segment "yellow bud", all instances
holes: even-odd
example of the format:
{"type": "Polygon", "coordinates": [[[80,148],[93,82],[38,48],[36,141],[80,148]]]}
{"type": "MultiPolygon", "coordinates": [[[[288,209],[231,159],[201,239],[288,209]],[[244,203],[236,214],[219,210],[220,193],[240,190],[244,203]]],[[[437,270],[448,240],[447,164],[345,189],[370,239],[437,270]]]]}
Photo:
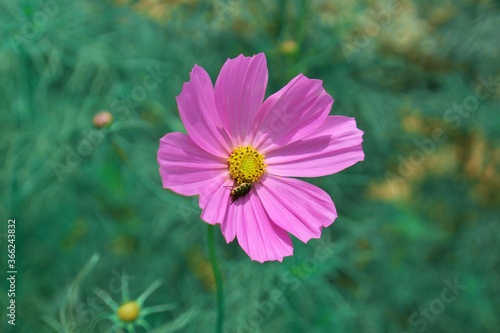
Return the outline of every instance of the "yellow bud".
{"type": "Polygon", "coordinates": [[[296,41],[292,40],[288,40],[281,42],[279,45],[279,51],[284,54],[288,55],[292,55],[296,53],[298,51],[299,47],[296,41]]]}
{"type": "Polygon", "coordinates": [[[118,316],[121,321],[128,322],[134,321],[139,316],[140,308],[138,304],[134,301],[130,301],[126,303],[125,303],[118,308],[117,313],[118,316]]]}

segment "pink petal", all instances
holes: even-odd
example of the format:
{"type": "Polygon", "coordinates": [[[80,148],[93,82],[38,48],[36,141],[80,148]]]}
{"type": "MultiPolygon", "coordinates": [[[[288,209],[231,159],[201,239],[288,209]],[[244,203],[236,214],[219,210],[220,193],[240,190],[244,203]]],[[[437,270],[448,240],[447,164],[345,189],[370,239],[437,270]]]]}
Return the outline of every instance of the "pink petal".
{"type": "MultiPolygon", "coordinates": [[[[244,219],[246,219],[245,215],[244,206],[249,206],[248,201],[250,197],[255,195],[253,188],[250,193],[234,202],[229,198],[230,192],[220,193],[221,197],[221,202],[227,199],[226,206],[226,210],[220,214],[223,214],[223,217],[221,221],[221,231],[225,238],[227,243],[233,241],[236,236],[238,227],[242,225],[244,219]]],[[[212,204],[212,201],[209,203],[212,204]]]]}
{"type": "Polygon", "coordinates": [[[322,86],[322,81],[307,78],[301,74],[293,79],[282,89],[268,98],[264,103],[259,111],[253,130],[254,136],[252,142],[255,147],[264,153],[279,147],[301,139],[314,132],[326,119],[333,103],[333,99],[327,94],[322,86]]]}
{"type": "Polygon", "coordinates": [[[361,144],[363,132],[357,128],[355,119],[342,116],[329,116],[326,120],[317,130],[316,132],[305,138],[266,153],[265,159],[268,166],[268,173],[281,176],[292,177],[316,177],[328,175],[338,172],[360,161],[364,160],[364,155],[361,144]]]}
{"type": "MultiPolygon", "coordinates": [[[[229,175],[222,175],[222,176],[209,185],[200,193],[199,204],[202,210],[201,219],[210,224],[215,224],[223,222],[230,204],[230,194],[233,181],[229,180],[229,175]]],[[[231,242],[234,238],[234,233],[232,237],[231,242]]],[[[228,233],[229,236],[232,233],[228,233]]]]}
{"type": "Polygon", "coordinates": [[[232,203],[228,203],[226,212],[221,224],[221,231],[225,238],[227,243],[228,243],[234,240],[236,236],[238,227],[243,223],[244,215],[243,204],[241,203],[246,203],[250,194],[245,197],[243,197],[232,203]]]}
{"type": "Polygon", "coordinates": [[[337,216],[336,210],[331,198],[325,191],[309,183],[299,180],[291,178],[284,178],[268,175],[260,184],[256,184],[256,189],[260,198],[269,217],[276,225],[289,232],[302,241],[306,242],[312,238],[319,238],[323,227],[331,225],[337,216]]]}
{"type": "Polygon", "coordinates": [[[226,176],[227,172],[227,164],[226,159],[215,156],[202,149],[188,136],[178,132],[166,134],[160,141],[160,145],[157,157],[160,167],[159,171],[163,182],[163,187],[171,190],[182,195],[190,196],[199,194],[204,188],[211,184],[216,180],[226,176]]]}
{"type": "Polygon", "coordinates": [[[180,95],[176,98],[181,119],[189,135],[196,144],[211,154],[222,157],[227,157],[231,151],[228,143],[230,141],[221,123],[214,101],[214,89],[210,78],[204,69],[195,65],[190,74],[190,81],[184,84],[180,95]]]}
{"type": "Polygon", "coordinates": [[[247,143],[246,138],[254,122],[254,119],[263,101],[267,84],[268,74],[265,54],[261,53],[252,57],[245,57],[241,55],[234,59],[228,59],[222,68],[215,84],[215,102],[220,115],[220,118],[226,130],[232,136],[234,145],[242,145],[247,143]]]}
{"type": "Polygon", "coordinates": [[[236,231],[238,242],[244,251],[249,255],[251,259],[261,262],[275,260],[282,261],[284,256],[289,256],[293,254],[293,248],[291,240],[289,236],[284,230],[272,223],[269,217],[263,207],[259,197],[255,195],[253,188],[250,193],[231,204],[226,218],[229,219],[224,223],[232,223],[237,225],[232,227],[236,231]]]}

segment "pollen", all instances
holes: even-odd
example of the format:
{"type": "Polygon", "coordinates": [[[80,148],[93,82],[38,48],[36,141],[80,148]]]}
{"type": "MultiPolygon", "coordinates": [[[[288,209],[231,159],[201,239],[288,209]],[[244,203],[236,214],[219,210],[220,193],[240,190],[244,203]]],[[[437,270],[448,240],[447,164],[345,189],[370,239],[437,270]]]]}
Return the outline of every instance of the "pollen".
{"type": "Polygon", "coordinates": [[[241,146],[234,149],[228,159],[229,170],[231,177],[235,180],[237,184],[257,182],[265,171],[267,166],[264,161],[264,155],[255,150],[252,146],[248,145],[249,146],[241,146]]]}
{"type": "Polygon", "coordinates": [[[120,320],[126,322],[130,322],[136,320],[139,315],[140,310],[140,306],[134,301],[130,301],[120,306],[117,310],[117,314],[120,320]]]}

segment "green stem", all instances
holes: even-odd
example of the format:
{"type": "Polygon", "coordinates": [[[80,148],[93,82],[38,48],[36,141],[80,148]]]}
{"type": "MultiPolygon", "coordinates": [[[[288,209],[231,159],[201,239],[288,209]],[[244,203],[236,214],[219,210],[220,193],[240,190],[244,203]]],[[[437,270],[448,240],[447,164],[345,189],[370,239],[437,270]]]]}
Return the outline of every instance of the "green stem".
{"type": "Polygon", "coordinates": [[[211,225],[208,225],[207,236],[208,242],[209,256],[213,271],[215,280],[216,287],[217,307],[217,314],[216,333],[223,333],[224,308],[224,299],[222,279],[221,273],[217,259],[215,251],[215,226],[211,225]]]}

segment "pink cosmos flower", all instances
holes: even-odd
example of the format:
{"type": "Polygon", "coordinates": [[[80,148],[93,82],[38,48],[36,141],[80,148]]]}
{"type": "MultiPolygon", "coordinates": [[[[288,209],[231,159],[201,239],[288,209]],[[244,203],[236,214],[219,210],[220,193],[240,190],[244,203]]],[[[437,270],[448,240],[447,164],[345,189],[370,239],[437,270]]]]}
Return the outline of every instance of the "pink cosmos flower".
{"type": "Polygon", "coordinates": [[[199,205],[202,210],[201,219],[210,224],[220,224],[222,233],[229,244],[236,237],[243,250],[255,261],[281,260],[294,253],[289,233],[304,242],[320,237],[322,228],[331,225],[337,216],[334,204],[327,193],[314,185],[291,177],[320,177],[338,172],[364,159],[361,143],[363,132],[357,128],[354,118],[329,115],[334,99],[324,91],[321,80],[310,79],[301,74],[294,78],[283,88],[264,100],[268,74],[265,55],[261,53],[252,57],[241,56],[225,61],[214,87],[208,73],[196,64],[190,74],[190,81],[184,84],[177,101],[181,119],[187,130],[187,135],[178,132],[166,134],[160,141],[158,153],[159,170],[164,187],[184,196],[199,195],[199,205]]]}

